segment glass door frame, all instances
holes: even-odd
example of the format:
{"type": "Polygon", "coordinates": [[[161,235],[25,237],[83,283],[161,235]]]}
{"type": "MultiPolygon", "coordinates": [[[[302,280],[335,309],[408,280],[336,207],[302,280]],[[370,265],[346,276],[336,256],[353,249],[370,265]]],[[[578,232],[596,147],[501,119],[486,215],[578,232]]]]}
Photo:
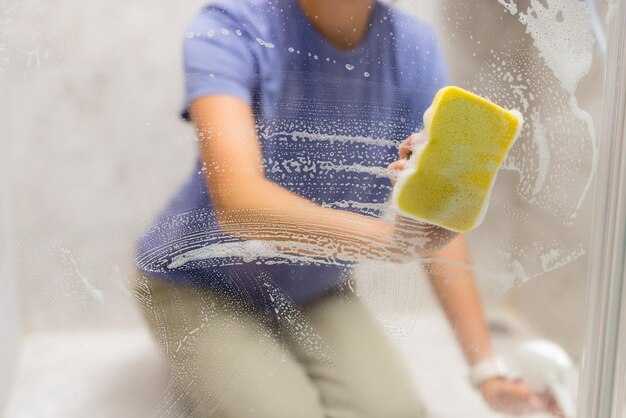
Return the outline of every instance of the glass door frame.
{"type": "Polygon", "coordinates": [[[608,40],[606,52],[603,104],[599,142],[599,161],[597,171],[587,298],[587,320],[578,401],[578,418],[617,418],[622,416],[626,375],[626,288],[623,283],[626,263],[626,43],[626,0],[609,0],[608,25],[608,40]]]}

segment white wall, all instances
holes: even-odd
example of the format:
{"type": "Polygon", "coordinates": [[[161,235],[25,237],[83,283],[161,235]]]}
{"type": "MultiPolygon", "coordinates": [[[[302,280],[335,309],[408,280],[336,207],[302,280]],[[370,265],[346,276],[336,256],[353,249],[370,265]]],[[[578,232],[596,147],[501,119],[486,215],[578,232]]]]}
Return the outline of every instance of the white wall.
{"type": "Polygon", "coordinates": [[[178,3],[148,0],[78,2],[67,0],[33,0],[12,3],[3,8],[1,66],[5,82],[0,101],[0,114],[6,116],[1,128],[3,141],[9,141],[13,166],[10,178],[15,192],[15,225],[18,258],[17,273],[20,286],[24,325],[28,330],[109,325],[129,326],[139,321],[125,285],[133,272],[133,241],[190,170],[195,146],[190,128],[176,117],[182,98],[182,78],[180,50],[185,24],[201,6],[203,0],[178,3]]]}

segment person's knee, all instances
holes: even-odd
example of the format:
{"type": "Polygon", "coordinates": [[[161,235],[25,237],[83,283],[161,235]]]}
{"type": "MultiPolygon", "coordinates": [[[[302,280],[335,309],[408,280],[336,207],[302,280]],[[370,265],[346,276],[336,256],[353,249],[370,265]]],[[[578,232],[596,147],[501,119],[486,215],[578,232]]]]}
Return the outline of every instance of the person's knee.
{"type": "Polygon", "coordinates": [[[382,417],[389,418],[426,418],[427,414],[423,405],[416,396],[399,397],[395,396],[391,398],[378,397],[374,399],[361,400],[361,404],[359,408],[362,412],[358,416],[373,418],[378,418],[382,417]]]}
{"type": "Polygon", "coordinates": [[[383,387],[373,384],[367,390],[363,390],[363,385],[355,391],[346,391],[341,395],[346,397],[342,403],[340,399],[335,399],[333,403],[338,410],[331,416],[344,417],[375,418],[427,418],[428,414],[418,395],[410,388],[401,388],[397,386],[391,387],[383,387]]]}
{"type": "Polygon", "coordinates": [[[261,402],[254,396],[250,396],[246,393],[238,393],[235,398],[212,399],[204,400],[195,398],[192,403],[185,416],[196,418],[203,418],[207,417],[216,418],[323,418],[324,414],[320,404],[308,402],[308,399],[271,399],[261,402]]]}

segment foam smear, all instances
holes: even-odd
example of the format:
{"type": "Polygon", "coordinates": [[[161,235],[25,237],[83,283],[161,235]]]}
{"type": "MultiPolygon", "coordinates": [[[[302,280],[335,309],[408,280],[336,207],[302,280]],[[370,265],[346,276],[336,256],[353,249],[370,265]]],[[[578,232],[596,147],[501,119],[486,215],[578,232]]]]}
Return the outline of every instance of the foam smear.
{"type": "MultiPolygon", "coordinates": [[[[247,263],[266,258],[275,258],[286,261],[315,263],[315,258],[304,255],[297,256],[288,254],[277,250],[277,246],[281,243],[276,242],[253,240],[246,241],[212,244],[185,252],[174,257],[167,267],[170,269],[177,269],[192,261],[229,258],[236,254],[241,255],[243,262],[247,263]]],[[[274,263],[279,263],[282,261],[274,261],[274,263]]]]}
{"type": "Polygon", "coordinates": [[[526,27],[528,32],[532,37],[546,64],[550,68],[566,90],[573,95],[579,82],[590,70],[592,63],[592,55],[594,40],[590,25],[590,18],[586,3],[576,0],[547,0],[548,8],[544,7],[540,1],[532,0],[531,5],[526,13],[519,13],[519,19],[526,27]]]}
{"type": "Polygon", "coordinates": [[[501,4],[513,15],[517,14],[518,11],[516,3],[512,0],[499,0],[497,1],[501,4]]]}
{"type": "MultiPolygon", "coordinates": [[[[573,115],[586,125],[590,137],[592,148],[592,168],[586,182],[571,219],[575,218],[590,188],[597,165],[598,153],[593,122],[590,114],[580,108],[576,99],[575,94],[579,82],[590,70],[592,66],[594,39],[590,24],[590,17],[586,3],[578,0],[546,0],[547,8],[541,1],[531,0],[531,4],[526,12],[519,12],[519,19],[533,39],[534,43],[544,61],[569,95],[569,106],[573,115]]],[[[517,6],[514,0],[507,1],[499,0],[511,14],[516,14],[517,6]]]]}
{"type": "Polygon", "coordinates": [[[316,133],[312,133],[304,131],[283,131],[264,136],[265,138],[280,137],[292,138],[293,141],[303,140],[312,141],[320,141],[327,142],[331,144],[336,142],[347,143],[356,143],[394,148],[398,148],[398,142],[382,138],[351,135],[340,135],[316,133]]]}
{"type": "Polygon", "coordinates": [[[550,150],[547,137],[546,130],[540,119],[539,112],[537,109],[533,109],[533,112],[531,116],[533,131],[533,137],[538,153],[538,160],[537,177],[533,191],[532,192],[534,196],[540,193],[544,187],[547,179],[551,159],[550,150]]]}
{"type": "Polygon", "coordinates": [[[63,247],[60,250],[61,255],[65,263],[72,268],[87,292],[94,300],[100,304],[104,304],[104,296],[102,291],[94,286],[89,278],[87,278],[79,268],[79,267],[74,254],[70,249],[63,247]]]}
{"type": "MultiPolygon", "coordinates": [[[[440,230],[405,219],[395,220],[399,233],[391,240],[383,239],[374,233],[367,236],[354,237],[350,225],[323,235],[313,232],[320,230],[325,221],[319,218],[306,222],[295,222],[287,216],[274,215],[271,225],[259,230],[258,220],[244,211],[231,216],[228,233],[221,230],[226,226],[223,221],[219,226],[199,213],[193,212],[175,216],[167,222],[170,226],[185,225],[188,232],[181,236],[174,236],[164,245],[147,252],[136,261],[144,271],[159,272],[183,269],[239,265],[243,263],[253,263],[259,265],[331,265],[340,266],[372,259],[396,263],[416,260],[415,248],[429,248],[445,237],[439,237],[440,230]],[[242,234],[248,239],[237,239],[242,234]],[[368,252],[363,251],[364,246],[369,248],[368,252]]],[[[346,201],[338,202],[339,206],[352,204],[346,201]]],[[[153,234],[163,234],[158,229],[153,234]]]]}

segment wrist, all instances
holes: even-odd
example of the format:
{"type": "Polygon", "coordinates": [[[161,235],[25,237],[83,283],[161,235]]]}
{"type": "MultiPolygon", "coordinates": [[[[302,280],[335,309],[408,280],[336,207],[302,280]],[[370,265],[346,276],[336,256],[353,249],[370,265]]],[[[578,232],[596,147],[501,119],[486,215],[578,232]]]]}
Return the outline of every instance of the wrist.
{"type": "Polygon", "coordinates": [[[469,380],[474,387],[479,388],[485,381],[496,378],[507,378],[510,376],[510,372],[504,360],[500,357],[491,357],[480,361],[471,366],[469,372],[469,380]]]}

